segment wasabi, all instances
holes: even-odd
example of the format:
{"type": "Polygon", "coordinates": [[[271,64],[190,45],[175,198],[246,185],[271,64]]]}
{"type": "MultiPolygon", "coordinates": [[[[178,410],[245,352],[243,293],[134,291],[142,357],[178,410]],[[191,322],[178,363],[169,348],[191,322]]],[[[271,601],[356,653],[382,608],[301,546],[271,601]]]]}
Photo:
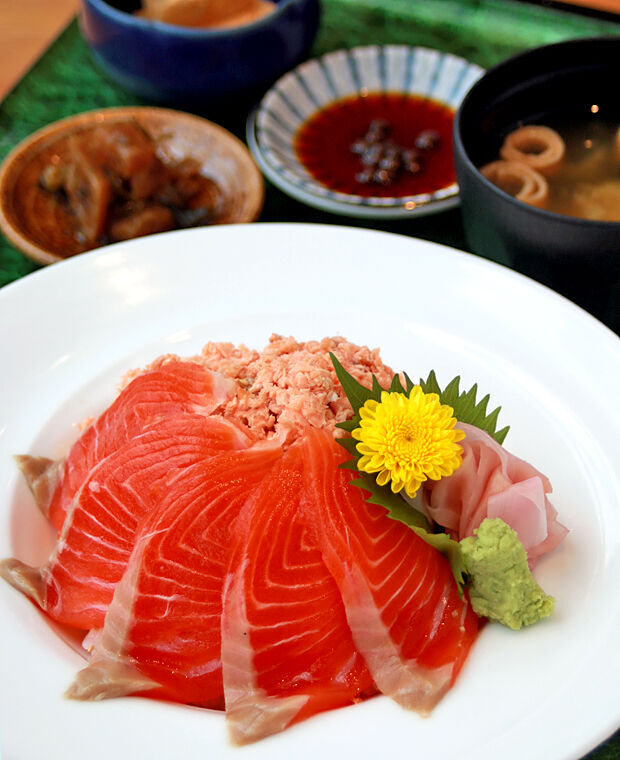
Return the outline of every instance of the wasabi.
{"type": "Polygon", "coordinates": [[[463,539],[460,543],[463,559],[470,579],[469,596],[473,609],[477,614],[499,622],[515,630],[534,623],[550,615],[554,606],[554,598],[546,594],[534,580],[528,565],[526,552],[516,533],[503,520],[486,518],[474,532],[474,536],[463,539]]]}

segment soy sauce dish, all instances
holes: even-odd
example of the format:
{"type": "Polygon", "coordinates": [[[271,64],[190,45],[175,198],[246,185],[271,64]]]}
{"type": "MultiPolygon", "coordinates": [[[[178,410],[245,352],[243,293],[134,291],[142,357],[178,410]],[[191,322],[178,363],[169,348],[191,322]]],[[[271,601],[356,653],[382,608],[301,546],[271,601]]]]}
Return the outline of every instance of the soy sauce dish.
{"type": "Polygon", "coordinates": [[[461,58],[427,48],[387,45],[362,47],[333,52],[304,63],[281,78],[266,94],[247,122],[247,142],[263,173],[284,192],[311,206],[337,214],[374,218],[398,218],[432,213],[458,205],[458,191],[452,153],[452,130],[455,111],[470,86],[484,71],[461,58]]]}

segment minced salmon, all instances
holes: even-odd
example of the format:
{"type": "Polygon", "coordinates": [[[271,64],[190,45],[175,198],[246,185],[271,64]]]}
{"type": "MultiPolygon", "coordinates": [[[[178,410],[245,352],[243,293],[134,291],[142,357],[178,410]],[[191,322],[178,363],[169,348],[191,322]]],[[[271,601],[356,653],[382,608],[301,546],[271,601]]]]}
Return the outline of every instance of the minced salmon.
{"type": "MultiPolygon", "coordinates": [[[[324,428],[338,436],[341,431],[334,426],[351,416],[351,407],[336,376],[329,354],[332,351],[348,372],[362,384],[370,388],[373,373],[384,388],[389,386],[394,372],[381,361],[379,350],[353,344],[342,337],[330,337],[317,341],[298,342],[293,338],[274,334],[261,352],[229,343],[207,343],[199,355],[191,358],[212,371],[220,373],[238,382],[238,393],[217,411],[224,416],[242,423],[256,440],[276,438],[286,444],[295,440],[303,429],[309,427],[324,428]]],[[[168,355],[158,358],[149,368],[153,368],[175,357],[168,355]]],[[[137,371],[126,376],[125,381],[130,381],[137,371]]]]}

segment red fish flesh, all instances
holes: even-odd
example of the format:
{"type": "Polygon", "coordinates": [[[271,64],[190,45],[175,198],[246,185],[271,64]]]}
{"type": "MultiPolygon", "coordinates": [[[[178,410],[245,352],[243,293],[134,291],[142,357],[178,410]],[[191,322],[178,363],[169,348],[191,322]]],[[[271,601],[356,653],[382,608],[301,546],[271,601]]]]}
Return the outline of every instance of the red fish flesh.
{"type": "Polygon", "coordinates": [[[172,360],[154,369],[140,374],[127,385],[114,401],[84,432],[72,448],[64,463],[56,463],[51,460],[34,457],[19,457],[18,461],[27,478],[39,506],[59,532],[74,497],[86,479],[92,467],[137,434],[169,414],[183,412],[208,415],[236,393],[237,386],[234,381],[209,371],[199,364],[180,360],[172,360]]]}
{"type": "Polygon", "coordinates": [[[222,658],[227,720],[233,741],[240,743],[257,740],[318,712],[344,706],[376,692],[370,673],[353,643],[340,593],[299,510],[304,484],[304,463],[302,446],[293,444],[241,513],[224,594],[222,625],[222,658]]]}
{"type": "Polygon", "coordinates": [[[179,471],[168,483],[166,493],[142,524],[126,570],[106,615],[103,631],[95,646],[89,666],[79,673],[68,695],[77,698],[103,698],[144,691],[178,701],[212,707],[224,707],[221,659],[221,624],[223,586],[231,551],[231,541],[237,516],[248,498],[267,475],[282,452],[278,447],[259,446],[245,451],[225,453],[195,463],[179,471]]]}
{"type": "Polygon", "coordinates": [[[402,523],[390,519],[383,507],[366,502],[360,489],[350,485],[351,472],[338,467],[348,456],[331,437],[322,431],[309,429],[304,437],[303,448],[307,466],[303,497],[303,512],[314,531],[325,562],[341,592],[348,621],[357,648],[364,658],[379,690],[402,705],[424,714],[429,712],[454,681],[477,634],[478,619],[465,598],[461,601],[447,560],[402,523]]]}
{"type": "Polygon", "coordinates": [[[186,414],[172,414],[154,423],[147,431],[135,436],[92,468],[85,482],[72,501],[58,541],[47,563],[40,568],[34,568],[15,560],[4,560],[0,566],[0,573],[15,586],[27,594],[54,619],[60,622],[86,629],[103,626],[106,610],[112,599],[116,585],[121,580],[132,550],[139,521],[150,511],[158,508],[159,493],[166,490],[176,471],[193,463],[203,461],[220,452],[246,448],[251,441],[237,425],[221,418],[186,414]]]}

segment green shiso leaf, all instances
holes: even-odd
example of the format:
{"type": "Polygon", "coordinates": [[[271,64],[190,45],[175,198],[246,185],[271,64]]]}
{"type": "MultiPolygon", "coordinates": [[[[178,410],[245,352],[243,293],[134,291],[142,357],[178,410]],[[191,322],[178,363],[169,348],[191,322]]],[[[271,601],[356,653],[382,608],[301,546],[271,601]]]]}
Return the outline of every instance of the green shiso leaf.
{"type": "MultiPolygon", "coordinates": [[[[372,474],[359,471],[357,465],[360,455],[356,448],[357,443],[353,438],[345,437],[336,440],[353,458],[340,465],[343,469],[347,469],[357,472],[358,477],[352,480],[351,484],[367,492],[366,501],[386,508],[389,517],[405,524],[421,538],[447,558],[453,573],[459,594],[462,598],[465,579],[465,568],[462,558],[459,544],[444,533],[433,533],[429,522],[424,514],[406,501],[401,495],[393,493],[389,486],[379,486],[372,474]]],[[[358,427],[360,422],[359,410],[370,398],[380,402],[383,389],[374,375],[371,389],[366,388],[357,382],[344,368],[334,354],[330,355],[339,380],[354,412],[353,418],[336,426],[350,433],[358,427]]],[[[389,388],[390,392],[397,392],[409,395],[414,384],[406,374],[404,387],[399,375],[395,375],[389,388]]]]}
{"type": "Polygon", "coordinates": [[[336,427],[340,428],[348,432],[351,432],[358,427],[357,417],[352,419],[336,424],[336,427]]]}
{"type": "Polygon", "coordinates": [[[391,384],[389,388],[389,392],[394,392],[403,394],[408,396],[408,392],[402,384],[400,378],[397,373],[393,378],[391,384]]]}
{"type": "Polygon", "coordinates": [[[487,408],[490,398],[488,394],[478,402],[477,399],[478,388],[476,383],[468,391],[460,392],[460,376],[454,377],[442,391],[439,385],[435,373],[432,369],[426,380],[420,379],[420,386],[425,393],[436,393],[439,397],[442,404],[446,404],[452,407],[454,411],[454,415],[459,421],[473,425],[486,432],[490,435],[501,445],[505,439],[510,426],[497,430],[497,420],[502,407],[498,407],[487,415],[487,408]]]}
{"type": "Polygon", "coordinates": [[[338,438],[337,442],[350,453],[352,457],[354,457],[353,463],[356,470],[357,468],[357,461],[359,457],[359,453],[357,452],[356,445],[357,441],[352,438],[338,438]]]}
{"type": "MultiPolygon", "coordinates": [[[[389,485],[379,486],[374,475],[359,471],[357,464],[361,455],[357,450],[357,441],[350,437],[344,437],[336,440],[353,457],[340,466],[358,473],[358,477],[350,482],[368,493],[365,500],[385,508],[389,517],[405,524],[426,542],[446,557],[450,565],[460,597],[469,577],[461,545],[444,533],[434,533],[426,516],[398,494],[393,493],[389,485]]],[[[460,392],[460,376],[454,377],[442,391],[435,373],[432,369],[426,380],[421,379],[419,383],[424,393],[436,393],[442,403],[452,407],[458,420],[475,426],[489,434],[501,445],[505,439],[509,426],[496,430],[500,406],[487,415],[487,409],[490,398],[488,394],[477,402],[478,387],[476,383],[467,391],[460,392]]],[[[360,426],[360,410],[369,399],[380,401],[383,389],[374,375],[370,389],[362,385],[345,370],[334,354],[329,353],[338,378],[353,410],[353,418],[336,425],[350,434],[360,426]]],[[[388,390],[409,396],[414,385],[409,376],[403,373],[405,385],[397,373],[393,378],[388,390]]]]}
{"type": "Polygon", "coordinates": [[[380,400],[381,387],[373,375],[373,389],[369,389],[362,385],[346,371],[334,354],[330,352],[330,356],[339,381],[353,409],[355,415],[357,416],[359,409],[370,399],[380,400]]]}
{"type": "Polygon", "coordinates": [[[423,385],[422,381],[420,384],[425,393],[435,393],[440,396],[442,393],[437,380],[434,370],[431,370],[429,374],[427,379],[423,385]]]}
{"type": "Polygon", "coordinates": [[[467,569],[463,557],[460,544],[451,538],[445,533],[430,533],[414,526],[410,526],[420,537],[446,557],[450,565],[456,584],[459,595],[462,599],[464,587],[468,579],[467,569]]]}
{"type": "Polygon", "coordinates": [[[359,476],[355,479],[351,480],[351,484],[368,492],[366,499],[369,503],[377,504],[386,508],[390,517],[412,527],[419,528],[430,533],[431,526],[425,515],[403,499],[401,495],[393,492],[390,487],[381,486],[377,484],[376,479],[373,475],[365,472],[359,472],[359,476]]]}

